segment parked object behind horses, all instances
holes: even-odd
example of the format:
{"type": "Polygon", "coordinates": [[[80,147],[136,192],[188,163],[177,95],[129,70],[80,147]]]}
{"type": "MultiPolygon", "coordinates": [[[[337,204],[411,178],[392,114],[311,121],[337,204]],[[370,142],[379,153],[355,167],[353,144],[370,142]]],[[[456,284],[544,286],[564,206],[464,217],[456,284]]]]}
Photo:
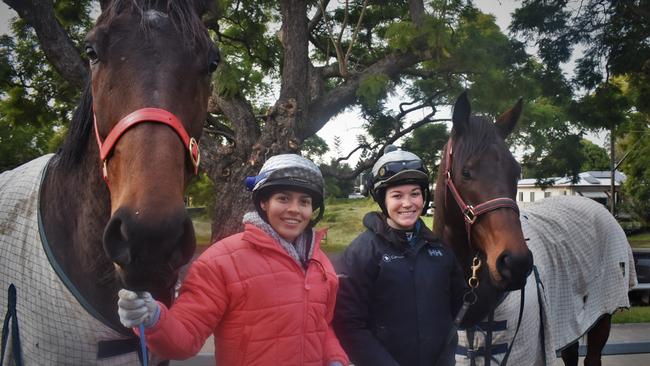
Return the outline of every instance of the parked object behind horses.
{"type": "MultiPolygon", "coordinates": [[[[218,54],[200,18],[208,0],[115,0],[108,5],[86,39],[85,49],[93,77],[71,122],[68,136],[58,154],[37,159],[0,176],[0,312],[3,318],[8,309],[7,292],[11,283],[16,289],[16,306],[24,365],[96,365],[137,364],[139,345],[131,330],[121,327],[116,312],[117,291],[123,287],[148,291],[170,305],[179,270],[192,257],[195,246],[194,230],[183,200],[184,190],[197,169],[199,161],[198,143],[206,116],[212,71],[217,67],[218,54]]],[[[15,353],[11,347],[4,360],[12,365],[15,353]]],[[[15,332],[10,332],[9,345],[17,338],[15,332]]]]}
{"type": "Polygon", "coordinates": [[[512,350],[507,363],[513,365],[555,365],[555,350],[564,349],[591,329],[601,330],[590,345],[586,365],[598,364],[601,350],[607,338],[609,316],[619,308],[629,307],[627,292],[636,282],[630,247],[622,230],[614,218],[599,204],[586,198],[562,197],[547,199],[520,212],[513,206],[520,169],[503,140],[513,130],[521,112],[521,101],[493,123],[485,118],[471,116],[467,96],[463,93],[455,104],[451,138],[444,151],[448,158],[441,164],[436,193],[436,228],[448,245],[452,245],[467,277],[470,278],[470,264],[475,256],[481,261],[478,287],[474,290],[478,300],[469,309],[464,321],[469,331],[459,331],[458,364],[469,364],[473,354],[478,365],[484,364],[486,353],[494,364],[500,364],[511,344],[512,350]],[[518,289],[525,285],[524,306],[520,319],[519,312],[522,295],[518,289]],[[473,208],[487,202],[490,209],[476,213],[473,208]],[[524,260],[527,249],[532,253],[533,264],[524,260]],[[517,324],[522,321],[517,337],[513,339],[517,324]],[[461,212],[459,201],[470,207],[461,212]],[[451,186],[455,187],[460,198],[455,198],[451,186]]]}

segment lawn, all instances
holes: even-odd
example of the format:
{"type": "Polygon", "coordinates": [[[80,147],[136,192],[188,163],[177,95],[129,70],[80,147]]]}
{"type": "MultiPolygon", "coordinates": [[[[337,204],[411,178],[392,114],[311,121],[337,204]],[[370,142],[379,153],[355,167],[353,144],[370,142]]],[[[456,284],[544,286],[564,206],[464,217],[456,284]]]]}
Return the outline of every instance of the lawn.
{"type": "Polygon", "coordinates": [[[650,306],[635,306],[637,307],[632,307],[628,310],[622,310],[615,313],[612,318],[612,322],[617,324],[626,323],[643,323],[650,322],[650,306]]]}
{"type": "Polygon", "coordinates": [[[631,246],[637,248],[650,248],[650,232],[643,232],[645,233],[636,234],[628,237],[628,240],[631,246]]]}

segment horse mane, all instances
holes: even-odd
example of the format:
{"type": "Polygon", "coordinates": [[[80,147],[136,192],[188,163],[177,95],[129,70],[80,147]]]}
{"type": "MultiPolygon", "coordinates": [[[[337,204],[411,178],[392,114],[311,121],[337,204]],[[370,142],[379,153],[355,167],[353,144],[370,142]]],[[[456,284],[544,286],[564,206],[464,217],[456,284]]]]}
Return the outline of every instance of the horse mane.
{"type": "MultiPolygon", "coordinates": [[[[167,14],[175,27],[184,38],[189,47],[197,47],[201,49],[207,49],[212,42],[205,27],[200,14],[204,9],[202,0],[114,0],[102,13],[98,18],[97,24],[110,24],[120,13],[131,11],[143,15],[146,10],[158,10],[167,14]],[[198,12],[195,9],[201,8],[198,12]]],[[[141,26],[145,34],[149,31],[143,16],[141,26]]]]}
{"type": "Polygon", "coordinates": [[[67,135],[58,153],[60,160],[60,164],[63,168],[68,169],[76,166],[84,155],[88,145],[87,142],[90,137],[93,126],[93,104],[91,83],[89,80],[82,94],[80,103],[75,110],[69,126],[67,135]]]}
{"type": "MultiPolygon", "coordinates": [[[[451,136],[451,140],[454,144],[452,168],[451,171],[456,172],[462,169],[462,168],[471,157],[478,156],[484,152],[492,143],[499,142],[503,143],[499,137],[494,123],[486,117],[482,116],[471,116],[461,135],[456,129],[452,129],[451,136]]],[[[447,193],[447,188],[445,183],[446,163],[446,155],[449,142],[443,148],[442,158],[438,169],[434,199],[435,209],[434,232],[442,237],[443,231],[446,221],[446,217],[445,197],[447,193]]]]}

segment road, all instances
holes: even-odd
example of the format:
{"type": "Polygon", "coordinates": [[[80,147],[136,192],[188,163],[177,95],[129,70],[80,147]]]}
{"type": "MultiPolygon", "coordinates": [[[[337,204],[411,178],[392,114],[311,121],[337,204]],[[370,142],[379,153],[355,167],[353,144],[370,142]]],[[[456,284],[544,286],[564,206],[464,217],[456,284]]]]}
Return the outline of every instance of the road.
{"type": "MultiPolygon", "coordinates": [[[[616,324],[612,326],[612,331],[608,343],[606,347],[613,350],[620,349],[620,344],[627,344],[639,342],[650,342],[650,323],[639,323],[637,324],[616,324]]],[[[602,366],[631,366],[650,365],[650,345],[643,350],[646,354],[609,355],[602,358],[602,366]]],[[[170,366],[203,366],[214,365],[214,348],[212,336],[210,337],[198,355],[188,360],[182,361],[172,361],[170,366]]],[[[558,358],[554,366],[563,366],[562,360],[558,358]]],[[[582,365],[583,359],[582,357],[579,365],[582,365]]]]}

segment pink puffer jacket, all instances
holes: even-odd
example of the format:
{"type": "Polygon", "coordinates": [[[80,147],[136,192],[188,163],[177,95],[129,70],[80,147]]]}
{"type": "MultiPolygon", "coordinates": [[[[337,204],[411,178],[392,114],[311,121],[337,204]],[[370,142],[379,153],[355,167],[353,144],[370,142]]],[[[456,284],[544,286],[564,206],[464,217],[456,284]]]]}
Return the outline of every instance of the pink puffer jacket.
{"type": "Polygon", "coordinates": [[[317,232],[313,254],[305,274],[298,264],[270,237],[257,227],[247,224],[244,232],[229,237],[212,245],[193,263],[181,288],[179,297],[170,310],[161,304],[161,320],[146,332],[148,347],[157,355],[171,359],[185,359],[196,354],[210,334],[214,333],[217,364],[227,366],[269,366],[273,365],[320,366],[336,360],[347,366],[348,360],[331,327],[338,285],[336,274],[329,260],[320,249],[320,242],[325,232],[317,232]]]}

